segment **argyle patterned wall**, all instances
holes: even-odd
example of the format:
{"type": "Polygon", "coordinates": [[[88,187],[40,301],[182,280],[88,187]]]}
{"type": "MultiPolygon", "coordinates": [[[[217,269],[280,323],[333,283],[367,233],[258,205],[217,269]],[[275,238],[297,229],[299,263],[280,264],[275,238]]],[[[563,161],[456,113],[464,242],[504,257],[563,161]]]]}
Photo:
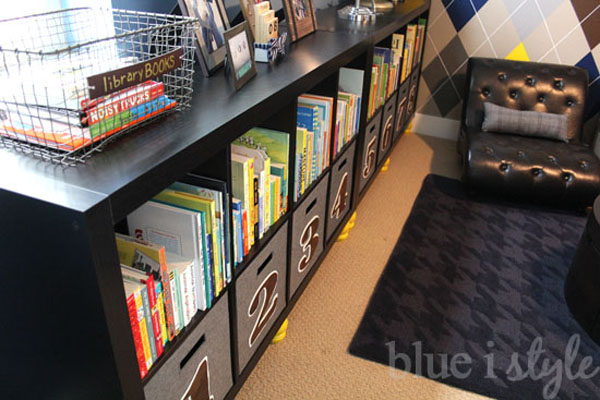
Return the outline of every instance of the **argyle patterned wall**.
{"type": "Polygon", "coordinates": [[[581,66],[589,71],[590,83],[588,101],[588,117],[600,111],[600,0],[432,0],[419,93],[417,112],[456,120],[460,120],[467,62],[469,56],[519,59],[581,66]]]}

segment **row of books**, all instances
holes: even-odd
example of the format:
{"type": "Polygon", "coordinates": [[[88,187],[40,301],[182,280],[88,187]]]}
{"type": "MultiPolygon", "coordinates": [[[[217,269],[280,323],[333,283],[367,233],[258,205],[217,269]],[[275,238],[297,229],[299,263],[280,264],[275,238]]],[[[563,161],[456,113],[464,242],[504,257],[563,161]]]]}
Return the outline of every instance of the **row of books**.
{"type": "Polygon", "coordinates": [[[117,244],[136,349],[142,377],[161,354],[164,346],[190,322],[198,310],[208,309],[232,279],[229,224],[229,196],[224,182],[190,174],[186,179],[194,184],[177,182],[131,213],[126,219],[130,236],[117,234],[117,244]],[[140,310],[140,304],[149,306],[140,310]],[[146,330],[149,334],[144,338],[146,330]],[[141,316],[145,317],[142,323],[141,316]]]}
{"type": "Polygon", "coordinates": [[[407,61],[402,66],[400,82],[403,82],[417,66],[419,64],[424,46],[425,38],[426,19],[420,17],[417,24],[408,24],[406,30],[406,37],[404,43],[404,54],[403,58],[407,61]]]}
{"type": "Polygon", "coordinates": [[[164,83],[150,80],[137,85],[94,100],[82,99],[78,109],[59,108],[35,104],[9,102],[5,99],[0,104],[0,135],[54,149],[66,151],[72,151],[82,148],[175,107],[178,103],[164,95],[164,83]]]}
{"type": "Polygon", "coordinates": [[[361,99],[364,75],[364,71],[355,69],[345,68],[340,68],[339,75],[336,120],[334,135],[333,152],[333,157],[358,133],[360,120],[360,115],[361,99]]]}
{"type": "Polygon", "coordinates": [[[393,34],[391,48],[375,47],[374,51],[373,62],[371,73],[371,84],[369,92],[368,118],[371,118],[399,86],[410,74],[417,65],[421,57],[425,35],[426,19],[420,18],[417,24],[408,24],[406,30],[406,35],[402,34],[393,34]]]}
{"type": "Polygon", "coordinates": [[[192,259],[174,258],[174,254],[165,252],[164,246],[142,241],[129,236],[117,234],[116,238],[127,305],[138,364],[141,377],[145,377],[152,366],[162,354],[165,346],[187,325],[195,313],[192,309],[195,305],[194,286],[192,269],[193,263],[192,259]]]}
{"type": "Polygon", "coordinates": [[[289,134],[272,130],[257,128],[253,128],[234,141],[231,146],[232,192],[233,257],[235,266],[241,262],[251,248],[288,209],[289,134]]]}
{"type": "Polygon", "coordinates": [[[302,195],[329,165],[330,157],[331,130],[333,118],[333,98],[310,94],[305,94],[298,97],[295,166],[294,198],[296,202],[302,195]]]}

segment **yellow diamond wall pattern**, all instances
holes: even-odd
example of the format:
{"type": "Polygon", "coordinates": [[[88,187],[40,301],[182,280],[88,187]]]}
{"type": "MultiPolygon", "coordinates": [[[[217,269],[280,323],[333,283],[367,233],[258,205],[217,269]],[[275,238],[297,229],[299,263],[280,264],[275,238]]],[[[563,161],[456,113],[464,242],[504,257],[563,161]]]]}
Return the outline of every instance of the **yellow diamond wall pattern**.
{"type": "Polygon", "coordinates": [[[512,50],[505,58],[509,60],[524,61],[530,61],[529,57],[524,46],[522,42],[512,50]]]}

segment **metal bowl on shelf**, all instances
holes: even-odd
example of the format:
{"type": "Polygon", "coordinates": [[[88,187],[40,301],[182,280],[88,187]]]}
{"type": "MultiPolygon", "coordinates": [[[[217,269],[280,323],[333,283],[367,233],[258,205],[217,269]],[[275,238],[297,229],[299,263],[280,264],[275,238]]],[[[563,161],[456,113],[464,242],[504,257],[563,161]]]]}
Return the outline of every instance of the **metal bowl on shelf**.
{"type": "Polygon", "coordinates": [[[386,0],[360,0],[360,7],[367,7],[371,6],[375,13],[382,13],[389,12],[393,11],[394,7],[394,3],[390,1],[386,0]]]}
{"type": "Polygon", "coordinates": [[[376,14],[374,10],[375,8],[375,4],[374,0],[371,0],[371,5],[373,6],[373,10],[367,7],[362,7],[359,0],[355,0],[354,6],[349,5],[342,8],[338,10],[338,17],[342,19],[346,19],[352,21],[364,23],[368,22],[372,22],[375,20],[376,14]]]}

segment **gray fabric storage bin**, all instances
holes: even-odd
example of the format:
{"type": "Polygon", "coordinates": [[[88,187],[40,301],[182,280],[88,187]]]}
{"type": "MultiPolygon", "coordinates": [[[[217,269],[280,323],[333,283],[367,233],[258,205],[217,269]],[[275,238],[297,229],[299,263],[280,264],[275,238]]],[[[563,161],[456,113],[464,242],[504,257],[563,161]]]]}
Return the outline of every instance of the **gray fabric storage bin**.
{"type": "Polygon", "coordinates": [[[289,274],[290,279],[289,298],[291,298],[314,265],[317,259],[324,249],[325,236],[324,235],[327,192],[329,178],[328,173],[302,202],[294,212],[292,218],[291,254],[289,274]]]}
{"type": "Polygon", "coordinates": [[[380,132],[377,161],[378,165],[382,163],[387,156],[392,146],[392,141],[393,137],[396,107],[397,91],[385,102],[383,109],[383,115],[380,132]]]}
{"type": "Polygon", "coordinates": [[[398,91],[397,103],[395,121],[395,126],[393,140],[395,143],[401,135],[403,133],[407,115],[407,108],[408,98],[411,81],[407,79],[406,81],[402,83],[398,91]]]}
{"type": "Polygon", "coordinates": [[[356,140],[350,147],[346,149],[344,153],[339,156],[331,170],[331,177],[329,186],[326,235],[328,242],[340,223],[350,210],[352,205],[351,203],[353,179],[354,163],[356,140]],[[340,200],[336,203],[338,196],[340,200]]]}
{"type": "Polygon", "coordinates": [[[288,223],[285,222],[264,248],[245,269],[235,282],[237,342],[239,371],[241,373],[256,350],[267,334],[286,305],[286,279],[287,243],[288,223]]]}
{"type": "Polygon", "coordinates": [[[416,110],[417,91],[417,87],[419,78],[419,72],[420,71],[416,70],[412,72],[410,79],[410,86],[408,98],[407,111],[407,122],[413,117],[416,110]]]}
{"type": "Polygon", "coordinates": [[[204,318],[193,330],[185,340],[144,386],[144,392],[146,400],[181,400],[186,393],[194,393],[192,398],[204,398],[207,394],[217,400],[223,399],[232,386],[231,357],[228,300],[226,293],[217,302],[208,312],[204,318]]]}
{"type": "Polygon", "coordinates": [[[372,176],[376,169],[376,160],[379,134],[381,123],[381,118],[382,114],[380,109],[373,118],[367,125],[365,129],[365,138],[360,157],[361,163],[359,171],[359,192],[362,192],[365,186],[372,176]]]}

